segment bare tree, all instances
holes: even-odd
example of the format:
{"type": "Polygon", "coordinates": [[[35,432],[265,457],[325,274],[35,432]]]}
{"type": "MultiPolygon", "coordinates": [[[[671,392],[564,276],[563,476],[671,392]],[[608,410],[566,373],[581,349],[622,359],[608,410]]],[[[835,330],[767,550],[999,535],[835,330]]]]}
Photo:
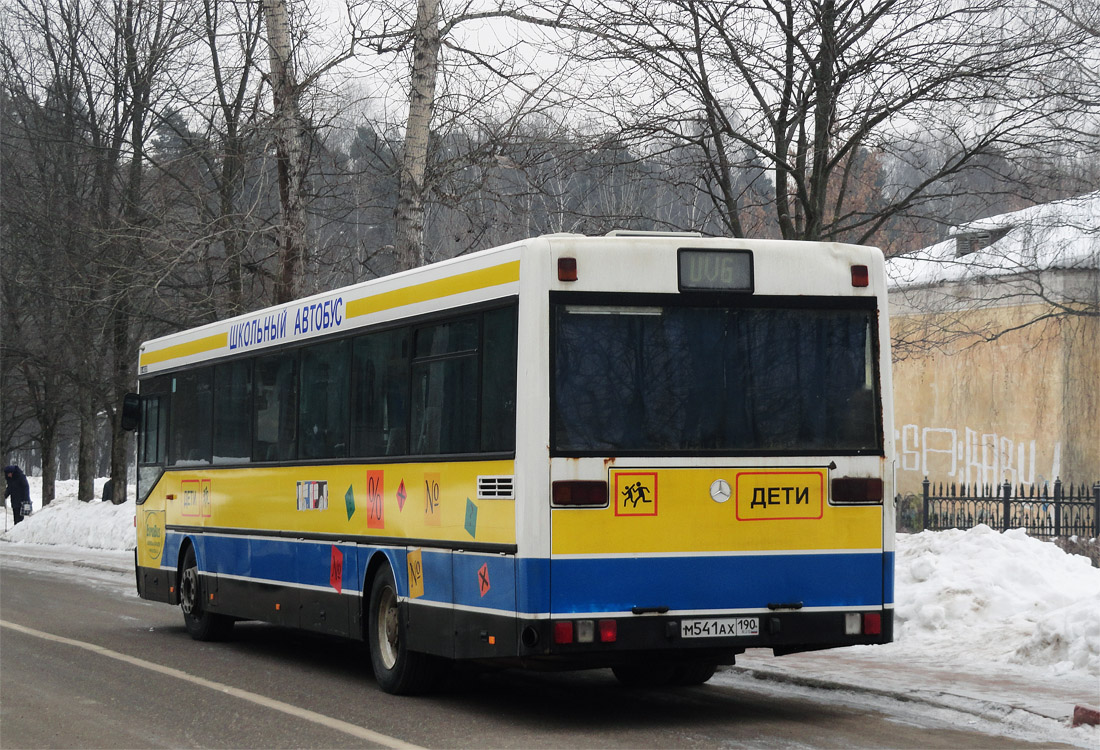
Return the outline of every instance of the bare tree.
{"type": "Polygon", "coordinates": [[[763,164],[775,184],[773,216],[780,237],[868,242],[889,223],[942,194],[944,178],[980,167],[982,158],[992,153],[1021,154],[1056,135],[1058,122],[1076,108],[1062,93],[1039,85],[1064,53],[1082,45],[1082,33],[1029,6],[987,2],[960,4],[943,0],[826,0],[717,3],[706,0],[597,0],[572,4],[561,15],[561,25],[587,34],[592,41],[579,63],[608,71],[598,86],[605,92],[599,112],[642,145],[662,142],[684,144],[696,151],[705,170],[704,189],[727,232],[743,236],[745,193],[737,174],[763,164]],[[910,148],[928,133],[943,147],[938,160],[923,164],[919,183],[890,181],[890,164],[909,159],[910,148]],[[866,187],[869,179],[881,182],[872,195],[866,187]],[[879,167],[868,171],[868,155],[879,167]]]}
{"type": "MultiPolygon", "coordinates": [[[[16,0],[9,16],[13,30],[5,49],[13,76],[7,84],[19,89],[29,109],[48,90],[57,119],[66,125],[62,145],[79,156],[61,164],[61,179],[73,186],[65,195],[73,209],[64,218],[68,231],[79,240],[72,248],[55,241],[55,248],[73,257],[69,301],[78,306],[84,331],[70,332],[76,354],[77,411],[80,419],[79,497],[88,501],[93,495],[95,424],[100,413],[106,413],[112,424],[111,474],[117,502],[125,499],[127,435],[121,429],[117,406],[134,382],[135,306],[146,287],[140,273],[147,260],[147,237],[156,219],[143,209],[146,168],[145,149],[168,89],[169,73],[178,62],[181,50],[190,42],[190,4],[184,1],[162,0],[150,3],[128,0],[108,5],[74,1],[16,0]]],[[[23,135],[27,141],[41,141],[48,135],[28,128],[23,135]]]]}

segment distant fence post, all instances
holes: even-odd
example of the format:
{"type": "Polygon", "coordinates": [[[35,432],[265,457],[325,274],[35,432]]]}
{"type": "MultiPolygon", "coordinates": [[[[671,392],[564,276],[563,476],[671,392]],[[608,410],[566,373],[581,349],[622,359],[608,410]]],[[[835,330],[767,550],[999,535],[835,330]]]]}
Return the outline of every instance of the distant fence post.
{"type": "MultiPolygon", "coordinates": [[[[929,492],[930,482],[926,475],[922,483],[923,493],[922,526],[925,531],[929,528],[928,522],[929,512],[929,492]]],[[[1099,482],[1096,488],[1098,493],[1100,493],[1100,483],[1099,482]]],[[[1100,498],[1100,494],[1096,496],[1100,498]]],[[[1100,499],[1098,501],[1100,504],[1100,499]]]]}
{"type": "Polygon", "coordinates": [[[1094,503],[1093,526],[1093,530],[1094,538],[1100,538],[1100,480],[1093,485],[1093,499],[1094,503]]]}
{"type": "Polygon", "coordinates": [[[1004,505],[1003,510],[1003,531],[1007,531],[1010,527],[1011,523],[1011,502],[1012,488],[1010,483],[1006,480],[1001,487],[1004,505]]]}
{"type": "MultiPolygon", "coordinates": [[[[1061,514],[1063,499],[1063,486],[1060,477],[1056,477],[1054,484],[1054,537],[1061,537],[1061,514]]],[[[1073,494],[1071,488],[1071,495],[1073,494]]]]}

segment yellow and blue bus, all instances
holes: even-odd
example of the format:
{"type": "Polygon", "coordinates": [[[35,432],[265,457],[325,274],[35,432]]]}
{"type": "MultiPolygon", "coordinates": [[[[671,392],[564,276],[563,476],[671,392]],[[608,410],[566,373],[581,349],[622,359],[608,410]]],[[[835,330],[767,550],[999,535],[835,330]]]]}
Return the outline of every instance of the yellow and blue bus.
{"type": "Polygon", "coordinates": [[[879,250],[853,245],[616,232],[602,238],[556,233],[380,278],[144,343],[139,358],[138,477],[136,572],[140,596],[181,606],[186,627],[196,640],[224,638],[237,620],[257,620],[367,641],[379,686],[392,693],[420,693],[454,660],[549,669],[610,667],[627,684],[699,684],[748,648],[769,648],[777,654],[891,641],[893,600],[893,438],[885,273],[879,250]]]}

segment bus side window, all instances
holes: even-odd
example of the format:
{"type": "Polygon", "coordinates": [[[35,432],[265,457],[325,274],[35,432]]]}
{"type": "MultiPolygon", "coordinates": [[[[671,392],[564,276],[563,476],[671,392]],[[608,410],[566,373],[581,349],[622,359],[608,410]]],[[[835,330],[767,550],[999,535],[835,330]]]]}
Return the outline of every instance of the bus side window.
{"type": "Polygon", "coordinates": [[[515,447],[516,419],[517,343],[517,310],[514,306],[484,313],[482,348],[481,417],[481,450],[485,452],[513,451],[515,447]]]}
{"type": "Polygon", "coordinates": [[[297,352],[291,351],[260,358],[255,361],[253,394],[255,405],[253,427],[253,461],[271,461],[292,460],[296,459],[297,393],[297,380],[296,376],[297,352]]]}
{"type": "Polygon", "coordinates": [[[212,395],[211,382],[212,368],[205,368],[179,373],[172,376],[171,416],[172,424],[168,457],[171,464],[179,466],[192,466],[209,465],[211,456],[211,439],[212,395]]]}
{"type": "Polygon", "coordinates": [[[214,369],[213,418],[213,448],[212,463],[217,464],[234,464],[247,463],[251,460],[252,394],[252,377],[251,360],[240,360],[216,365],[214,369]]]}
{"type": "Polygon", "coordinates": [[[416,331],[412,375],[410,453],[423,455],[473,453],[479,451],[477,414],[479,389],[478,366],[479,320],[472,317],[423,327],[416,331]]]}
{"type": "Polygon", "coordinates": [[[346,341],[336,341],[307,347],[301,351],[299,390],[298,433],[299,438],[298,455],[302,459],[347,457],[348,447],[348,349],[346,341]]]}
{"type": "Polygon", "coordinates": [[[388,456],[407,454],[408,388],[408,329],[402,328],[359,337],[353,343],[351,383],[351,450],[353,456],[388,456]]]}
{"type": "Polygon", "coordinates": [[[137,491],[137,504],[143,504],[164,471],[167,455],[169,398],[167,394],[146,395],[142,393],[138,440],[137,491]]]}

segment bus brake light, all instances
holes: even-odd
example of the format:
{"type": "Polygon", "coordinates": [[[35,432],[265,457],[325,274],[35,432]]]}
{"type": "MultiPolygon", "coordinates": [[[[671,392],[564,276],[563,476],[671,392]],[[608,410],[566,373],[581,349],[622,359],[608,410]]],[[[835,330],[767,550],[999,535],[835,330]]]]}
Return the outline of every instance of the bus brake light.
{"type": "Polygon", "coordinates": [[[882,504],[884,492],[883,482],[880,478],[862,477],[838,477],[831,480],[831,501],[836,504],[882,504]]]}
{"type": "Polygon", "coordinates": [[[557,272],[559,281],[575,281],[578,279],[577,266],[577,260],[573,257],[559,257],[557,261],[557,272]]]}
{"type": "Polygon", "coordinates": [[[853,287],[869,287],[869,270],[867,265],[851,265],[851,279],[853,287]]]}
{"type": "Polygon", "coordinates": [[[556,506],[606,506],[608,502],[608,490],[606,481],[554,481],[552,485],[552,503],[556,506]]]}
{"type": "Polygon", "coordinates": [[[864,635],[880,635],[882,630],[881,625],[881,613],[863,613],[863,625],[862,630],[864,635]]]}
{"type": "Polygon", "coordinates": [[[599,632],[599,641],[606,643],[615,642],[617,639],[617,621],[613,619],[603,619],[598,622],[599,632]]]}
{"type": "Polygon", "coordinates": [[[554,634],[553,636],[555,644],[568,644],[573,642],[573,623],[570,621],[558,621],[554,623],[554,634]]]}

